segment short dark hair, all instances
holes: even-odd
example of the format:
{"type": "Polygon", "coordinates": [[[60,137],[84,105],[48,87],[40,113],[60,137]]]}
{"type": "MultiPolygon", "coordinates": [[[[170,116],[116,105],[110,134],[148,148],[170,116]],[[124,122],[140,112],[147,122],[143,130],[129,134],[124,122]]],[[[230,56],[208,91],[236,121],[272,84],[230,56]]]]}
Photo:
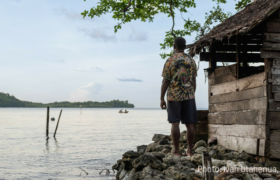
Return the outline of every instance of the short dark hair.
{"type": "Polygon", "coordinates": [[[175,37],[174,43],[176,46],[178,50],[184,50],[186,46],[186,40],[182,37],[177,37],[176,39],[175,37]]]}

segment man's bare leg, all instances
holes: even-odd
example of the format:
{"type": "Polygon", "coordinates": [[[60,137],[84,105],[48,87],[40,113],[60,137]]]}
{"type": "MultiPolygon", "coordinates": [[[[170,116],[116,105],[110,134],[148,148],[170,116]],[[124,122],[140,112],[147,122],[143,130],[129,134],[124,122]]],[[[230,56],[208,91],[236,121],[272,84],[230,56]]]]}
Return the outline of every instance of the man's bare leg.
{"type": "Polygon", "coordinates": [[[174,155],[179,156],[180,156],[179,150],[179,146],[180,132],[179,123],[172,123],[171,133],[173,141],[174,149],[175,149],[173,153],[174,155]]]}
{"type": "Polygon", "coordinates": [[[192,156],[193,154],[192,150],[193,146],[194,137],[195,133],[195,125],[193,124],[186,124],[187,132],[188,149],[187,154],[188,156],[192,156]]]}

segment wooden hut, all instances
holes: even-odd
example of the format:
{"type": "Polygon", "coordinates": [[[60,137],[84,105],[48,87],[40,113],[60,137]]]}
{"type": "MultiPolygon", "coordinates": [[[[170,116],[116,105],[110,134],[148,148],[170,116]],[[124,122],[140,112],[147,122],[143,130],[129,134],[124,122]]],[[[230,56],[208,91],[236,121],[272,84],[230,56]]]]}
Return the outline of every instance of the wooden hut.
{"type": "Polygon", "coordinates": [[[231,150],[241,151],[244,150],[248,153],[261,156],[265,156],[274,159],[280,159],[280,0],[255,0],[236,14],[217,26],[210,32],[194,43],[187,46],[191,55],[200,54],[200,61],[205,61],[209,62],[208,74],[209,92],[208,137],[218,137],[218,143],[231,150]],[[218,67],[217,62],[231,63],[231,65],[218,67]]]}

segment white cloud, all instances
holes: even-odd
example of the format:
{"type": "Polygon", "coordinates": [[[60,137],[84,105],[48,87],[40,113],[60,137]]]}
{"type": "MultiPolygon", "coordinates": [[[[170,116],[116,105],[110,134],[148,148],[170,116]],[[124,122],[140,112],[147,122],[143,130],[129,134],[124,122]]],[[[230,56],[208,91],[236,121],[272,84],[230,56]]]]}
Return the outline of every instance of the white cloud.
{"type": "Polygon", "coordinates": [[[118,81],[127,82],[142,82],[142,80],[141,79],[129,78],[117,78],[118,81]]]}
{"type": "MultiPolygon", "coordinates": [[[[75,12],[77,11],[67,9],[63,7],[61,8],[56,8],[55,11],[56,13],[64,15],[68,18],[72,20],[84,20],[83,15],[82,17],[81,13],[75,12]]],[[[88,20],[90,18],[84,18],[88,20]]]]}
{"type": "Polygon", "coordinates": [[[97,67],[93,67],[89,69],[74,69],[74,71],[83,72],[103,72],[103,70],[101,68],[97,67]]]}
{"type": "Polygon", "coordinates": [[[148,40],[147,32],[137,31],[134,29],[132,29],[132,31],[130,35],[128,40],[131,41],[144,41],[148,40]]]}
{"type": "Polygon", "coordinates": [[[90,30],[88,29],[79,29],[79,31],[84,33],[86,35],[93,39],[100,40],[106,42],[115,42],[116,40],[116,36],[114,35],[107,35],[107,33],[103,30],[99,28],[97,29],[94,28],[90,30]]]}
{"type": "Polygon", "coordinates": [[[92,101],[95,101],[95,98],[99,95],[101,90],[103,89],[103,85],[98,83],[89,83],[89,84],[82,86],[77,89],[71,93],[70,92],[69,101],[74,102],[92,101]]]}

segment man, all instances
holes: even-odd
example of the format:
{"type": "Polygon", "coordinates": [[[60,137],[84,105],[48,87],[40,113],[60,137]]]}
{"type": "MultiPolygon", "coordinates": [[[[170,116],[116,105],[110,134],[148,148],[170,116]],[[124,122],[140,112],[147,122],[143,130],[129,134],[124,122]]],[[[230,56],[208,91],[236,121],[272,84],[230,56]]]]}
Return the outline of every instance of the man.
{"type": "Polygon", "coordinates": [[[175,150],[174,150],[173,154],[180,157],[179,148],[179,144],[180,134],[179,123],[185,124],[187,129],[187,133],[188,149],[186,155],[191,156],[193,155],[192,148],[195,132],[195,124],[193,123],[198,123],[196,106],[195,101],[196,79],[197,73],[196,64],[192,57],[184,53],[186,42],[184,38],[179,37],[174,40],[174,53],[171,57],[166,60],[162,74],[163,79],[161,89],[161,101],[160,105],[162,109],[167,109],[168,115],[168,119],[169,123],[172,123],[171,133],[175,150]],[[164,98],[167,90],[167,108],[164,98]]]}

